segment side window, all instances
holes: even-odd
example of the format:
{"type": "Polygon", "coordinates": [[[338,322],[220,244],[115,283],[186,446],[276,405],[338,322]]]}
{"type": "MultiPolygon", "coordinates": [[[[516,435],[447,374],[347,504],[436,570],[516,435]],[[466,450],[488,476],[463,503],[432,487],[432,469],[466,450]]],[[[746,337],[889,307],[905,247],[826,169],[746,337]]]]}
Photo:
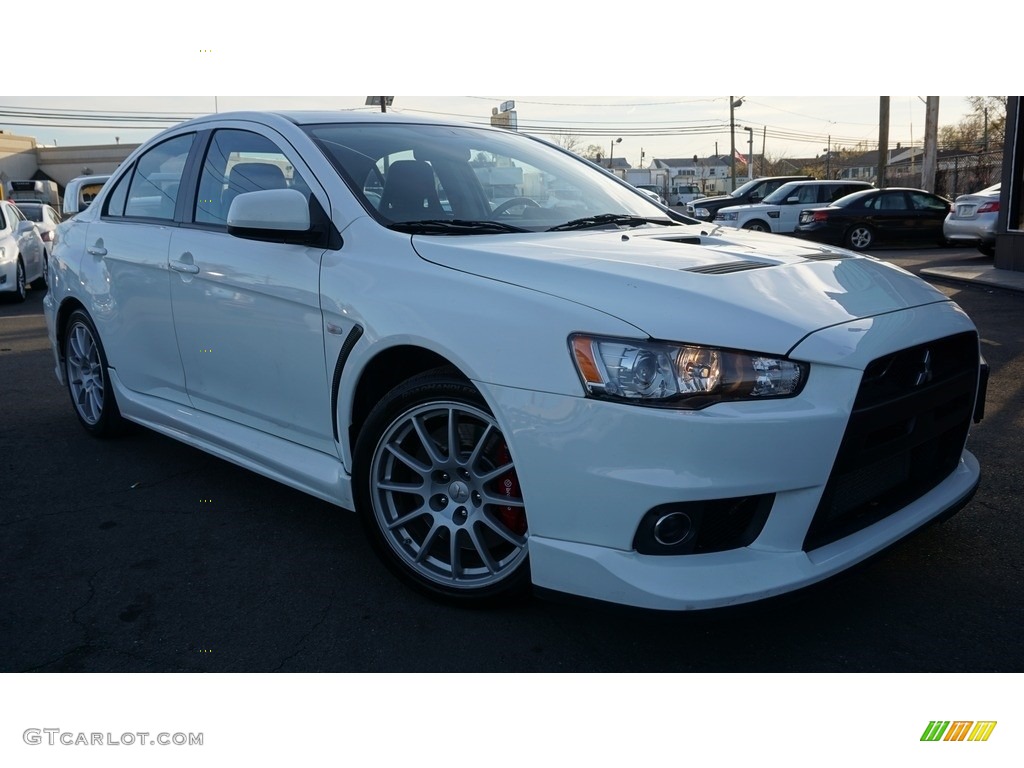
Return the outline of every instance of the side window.
{"type": "Polygon", "coordinates": [[[907,206],[902,192],[888,192],[879,196],[879,209],[883,211],[891,211],[906,210],[907,206]]]}
{"type": "Polygon", "coordinates": [[[297,189],[309,200],[310,188],[278,146],[262,135],[242,130],[224,129],[215,132],[208,147],[201,174],[193,218],[196,223],[225,226],[232,201],[240,194],[256,191],[278,189],[297,189]]]}
{"type": "Polygon", "coordinates": [[[915,210],[945,212],[947,208],[946,204],[938,198],[918,192],[910,192],[911,204],[915,210]]]}
{"type": "Polygon", "coordinates": [[[812,204],[818,202],[819,185],[805,185],[797,190],[796,193],[799,204],[812,204]]]}
{"type": "Polygon", "coordinates": [[[858,189],[850,185],[835,184],[833,185],[828,185],[823,189],[822,202],[832,202],[858,189]]]}
{"type": "Polygon", "coordinates": [[[7,206],[0,205],[0,231],[5,231],[8,227],[4,213],[7,206]]]}
{"type": "Polygon", "coordinates": [[[104,215],[120,217],[124,215],[127,193],[133,171],[129,170],[116,182],[116,186],[108,197],[106,204],[106,209],[103,211],[104,215]]]}
{"type": "Polygon", "coordinates": [[[194,139],[194,134],[188,134],[165,141],[147,152],[137,161],[128,189],[124,212],[125,216],[173,220],[180,182],[186,160],[194,139]]]}

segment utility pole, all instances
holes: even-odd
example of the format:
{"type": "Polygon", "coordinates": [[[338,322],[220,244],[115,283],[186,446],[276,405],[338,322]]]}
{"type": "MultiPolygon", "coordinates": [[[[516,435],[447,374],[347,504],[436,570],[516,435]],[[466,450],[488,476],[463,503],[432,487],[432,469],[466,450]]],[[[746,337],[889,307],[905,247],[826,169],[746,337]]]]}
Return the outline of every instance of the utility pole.
{"type": "Polygon", "coordinates": [[[879,140],[878,142],[879,150],[878,170],[876,184],[877,188],[882,188],[886,186],[886,175],[888,159],[889,128],[890,110],[890,97],[886,96],[880,96],[879,121],[879,140]]]}
{"type": "Polygon", "coordinates": [[[939,96],[928,96],[926,100],[926,107],[924,147],[922,166],[921,188],[931,192],[935,192],[937,169],[937,141],[939,106],[939,96]]]}

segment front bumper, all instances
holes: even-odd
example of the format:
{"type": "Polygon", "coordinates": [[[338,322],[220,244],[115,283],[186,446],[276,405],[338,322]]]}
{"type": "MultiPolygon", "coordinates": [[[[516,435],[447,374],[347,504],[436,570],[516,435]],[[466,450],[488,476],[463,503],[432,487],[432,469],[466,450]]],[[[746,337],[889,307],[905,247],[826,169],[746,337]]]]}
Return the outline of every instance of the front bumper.
{"type": "Polygon", "coordinates": [[[873,456],[865,458],[847,444],[864,370],[873,359],[947,336],[974,333],[970,322],[952,305],[943,303],[835,327],[811,335],[792,355],[812,363],[807,383],[798,398],[725,404],[693,412],[658,409],[482,384],[478,385],[494,409],[513,450],[529,517],[532,579],[539,588],[662,611],[704,609],[749,602],[809,586],[865,560],[969,499],[981,477],[977,460],[962,447],[975,405],[968,391],[958,395],[965,413],[943,449],[953,465],[910,499],[896,493],[883,517],[847,527],[846,521],[831,524],[865,500],[854,500],[877,473],[873,456]],[[644,516],[658,506],[754,496],[772,496],[771,510],[752,542],[721,551],[673,555],[643,555],[633,545],[644,516]]]}

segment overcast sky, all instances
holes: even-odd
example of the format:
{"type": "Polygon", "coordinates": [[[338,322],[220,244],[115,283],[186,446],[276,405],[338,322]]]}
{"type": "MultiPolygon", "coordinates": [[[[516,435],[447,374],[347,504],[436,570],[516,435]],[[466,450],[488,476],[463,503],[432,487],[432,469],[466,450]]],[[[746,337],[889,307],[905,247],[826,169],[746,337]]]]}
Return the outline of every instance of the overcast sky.
{"type": "Polygon", "coordinates": [[[229,5],[182,0],[154,15],[138,14],[138,7],[116,0],[62,6],[44,47],[21,35],[5,42],[8,63],[29,62],[6,84],[25,89],[0,98],[0,130],[35,136],[42,144],[133,143],[145,139],[174,118],[236,109],[313,108],[363,109],[366,94],[394,94],[394,112],[486,122],[494,105],[514,99],[521,129],[549,135],[563,128],[608,151],[617,137],[614,153],[637,166],[641,158],[705,156],[729,151],[729,96],[671,95],[720,91],[747,96],[735,115],[737,148],[746,153],[748,133],[739,126],[752,127],[755,153],[792,158],[819,155],[831,144],[846,147],[878,140],[878,93],[922,94],[891,97],[890,143],[921,143],[924,131],[924,93],[941,94],[940,125],[958,122],[967,108],[964,93],[1006,93],[1016,89],[1012,24],[986,31],[985,67],[956,66],[970,52],[954,29],[931,30],[917,9],[900,10],[875,0],[862,0],[855,17],[825,19],[817,2],[774,3],[771,18],[754,18],[741,3],[730,13],[641,1],[606,9],[524,0],[492,9],[476,0],[447,0],[445,4],[413,4],[381,14],[381,4],[329,5],[298,0],[274,7],[274,13],[239,14],[229,5]],[[162,112],[162,123],[149,114],[148,129],[131,128],[141,120],[109,119],[90,129],[57,114],[45,119],[13,114],[24,111],[162,112]],[[884,26],[871,25],[871,14],[884,12],[884,26]]]}
{"type": "MultiPolygon", "coordinates": [[[[583,145],[596,144],[607,154],[615,141],[614,154],[639,167],[642,150],[645,166],[655,157],[688,157],[730,153],[729,97],[666,95],[636,96],[542,96],[496,91],[473,96],[413,96],[396,92],[392,112],[487,123],[492,109],[506,99],[514,100],[520,129],[555,139],[560,132],[574,134],[583,145]]],[[[0,130],[36,137],[41,144],[73,144],[138,143],[177,120],[210,112],[243,109],[357,109],[372,112],[377,108],[365,107],[365,95],[335,96],[131,96],[0,96],[0,130]]],[[[876,143],[878,135],[879,100],[878,96],[746,96],[735,112],[737,149],[746,154],[750,135],[743,127],[753,128],[754,152],[776,157],[814,157],[828,148],[855,147],[858,142],[876,143]]],[[[923,139],[925,107],[922,96],[891,96],[890,101],[890,143],[920,143],[923,139]]],[[[940,99],[940,125],[959,121],[969,106],[963,96],[947,96],[940,99]]]]}

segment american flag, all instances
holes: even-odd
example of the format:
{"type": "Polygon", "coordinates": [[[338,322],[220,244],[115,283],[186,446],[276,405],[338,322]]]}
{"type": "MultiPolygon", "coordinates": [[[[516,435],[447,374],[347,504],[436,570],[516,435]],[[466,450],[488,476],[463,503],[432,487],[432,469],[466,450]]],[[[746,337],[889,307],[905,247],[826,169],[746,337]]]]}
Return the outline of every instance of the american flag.
{"type": "Polygon", "coordinates": [[[745,156],[738,151],[740,150],[734,150],[734,155],[736,160],[744,164],[748,162],[745,156]]]}

